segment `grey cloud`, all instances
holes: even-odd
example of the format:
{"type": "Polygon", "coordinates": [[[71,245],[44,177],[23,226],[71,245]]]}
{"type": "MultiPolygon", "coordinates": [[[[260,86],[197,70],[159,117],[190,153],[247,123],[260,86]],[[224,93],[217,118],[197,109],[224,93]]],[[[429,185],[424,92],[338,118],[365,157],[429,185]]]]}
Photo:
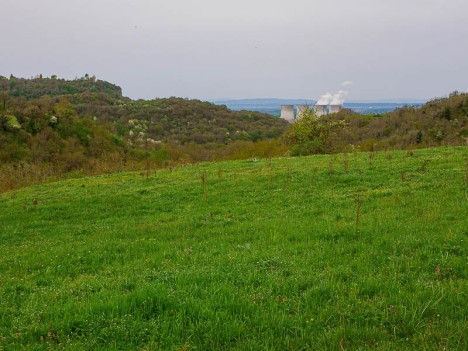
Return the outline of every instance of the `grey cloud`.
{"type": "Polygon", "coordinates": [[[349,80],[354,82],[347,99],[370,99],[403,97],[428,98],[449,93],[453,90],[468,90],[468,46],[463,44],[468,36],[468,2],[459,0],[381,0],[276,1],[258,0],[217,1],[213,0],[188,1],[132,0],[3,0],[0,29],[3,34],[0,55],[0,75],[30,76],[40,73],[47,75],[56,74],[70,78],[88,73],[121,85],[125,94],[134,97],[151,98],[171,95],[207,99],[222,97],[237,98],[256,97],[316,98],[326,91],[336,91],[342,81],[349,80]]]}

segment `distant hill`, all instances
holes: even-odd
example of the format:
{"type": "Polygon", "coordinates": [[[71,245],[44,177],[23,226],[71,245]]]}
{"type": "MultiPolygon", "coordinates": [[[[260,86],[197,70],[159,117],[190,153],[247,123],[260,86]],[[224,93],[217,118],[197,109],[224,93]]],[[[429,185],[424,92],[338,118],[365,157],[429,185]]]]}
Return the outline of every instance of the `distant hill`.
{"type": "Polygon", "coordinates": [[[24,97],[28,99],[35,99],[44,96],[56,96],[82,93],[86,92],[95,93],[104,93],[115,98],[122,98],[122,89],[118,86],[108,82],[87,76],[73,80],[58,79],[55,75],[51,78],[44,78],[40,76],[30,79],[18,78],[11,76],[8,78],[0,76],[0,91],[6,92],[13,97],[24,97]]]}
{"type": "Polygon", "coordinates": [[[291,104],[291,105],[304,104],[314,104],[315,102],[314,100],[306,99],[291,99],[269,98],[257,98],[253,99],[237,99],[229,100],[231,99],[221,100],[209,100],[216,104],[221,104],[233,106],[240,106],[244,105],[251,106],[277,106],[291,104]]]}
{"type": "Polygon", "coordinates": [[[0,77],[0,103],[3,99],[3,109],[18,117],[21,127],[27,127],[31,119],[31,106],[41,105],[40,110],[33,113],[42,114],[45,118],[57,114],[54,107],[60,97],[68,102],[73,113],[81,117],[89,116],[98,121],[112,123],[116,133],[122,137],[127,137],[133,133],[145,138],[152,138],[159,141],[167,142],[204,144],[209,143],[228,143],[235,140],[258,140],[278,137],[286,128],[287,122],[264,113],[248,111],[232,111],[225,107],[197,100],[173,98],[150,100],[132,100],[122,96],[122,90],[119,86],[91,77],[85,77],[73,80],[67,80],[55,78],[40,78],[27,79],[12,77],[0,77]],[[25,97],[27,101],[20,99],[25,97]]]}
{"type": "MultiPolygon", "coordinates": [[[[316,102],[315,100],[301,99],[292,99],[261,98],[257,99],[222,100],[213,100],[212,102],[220,105],[224,105],[233,110],[248,110],[266,113],[276,116],[280,116],[280,109],[281,105],[296,105],[303,104],[313,106],[316,102]]],[[[414,101],[406,99],[399,100],[374,101],[350,102],[345,102],[344,107],[360,114],[379,114],[391,112],[399,108],[407,106],[418,107],[422,106],[425,101],[419,100],[414,101]]]]}

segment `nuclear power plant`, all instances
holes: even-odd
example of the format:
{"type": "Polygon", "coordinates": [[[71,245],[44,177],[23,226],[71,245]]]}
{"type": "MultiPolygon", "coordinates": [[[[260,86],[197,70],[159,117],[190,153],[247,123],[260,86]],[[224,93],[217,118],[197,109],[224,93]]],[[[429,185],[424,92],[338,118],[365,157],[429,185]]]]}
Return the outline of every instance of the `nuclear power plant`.
{"type": "Polygon", "coordinates": [[[314,112],[318,117],[329,114],[328,113],[328,106],[326,105],[322,105],[316,104],[314,107],[314,112]]]}
{"type": "Polygon", "coordinates": [[[291,123],[295,120],[294,105],[282,105],[281,108],[281,118],[286,120],[291,123]]]}
{"type": "MultiPolygon", "coordinates": [[[[295,105],[281,105],[281,113],[280,117],[286,120],[291,123],[300,118],[307,109],[312,109],[309,105],[297,105],[295,109],[295,105]]],[[[315,112],[316,116],[320,117],[326,115],[337,113],[341,111],[343,107],[342,104],[320,104],[318,103],[313,106],[313,110],[315,112]]]]}
{"type": "Polygon", "coordinates": [[[337,113],[341,111],[343,107],[342,104],[336,104],[324,105],[320,104],[319,106],[318,102],[314,107],[314,111],[318,117],[325,115],[337,113]]]}
{"type": "Polygon", "coordinates": [[[348,90],[346,88],[353,84],[351,81],[346,81],[341,84],[343,88],[334,94],[330,93],[323,94],[320,98],[312,108],[308,105],[297,105],[295,110],[295,105],[281,105],[281,118],[286,120],[291,123],[301,117],[307,109],[312,109],[316,116],[319,117],[340,112],[343,108],[343,104],[345,99],[348,94],[348,90]]]}
{"type": "Polygon", "coordinates": [[[307,105],[297,105],[296,115],[296,119],[300,118],[305,111],[309,109],[309,106],[307,105]]]}

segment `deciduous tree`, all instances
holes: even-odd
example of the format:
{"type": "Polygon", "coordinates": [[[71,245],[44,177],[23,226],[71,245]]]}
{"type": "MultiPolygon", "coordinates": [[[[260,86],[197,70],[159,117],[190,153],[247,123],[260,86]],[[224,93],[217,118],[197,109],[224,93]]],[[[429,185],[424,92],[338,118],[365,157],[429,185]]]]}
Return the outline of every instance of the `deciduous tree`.
{"type": "Polygon", "coordinates": [[[347,124],[343,121],[330,120],[318,117],[312,110],[308,109],[302,113],[301,117],[294,122],[289,128],[285,134],[285,141],[290,146],[292,155],[307,155],[327,152],[326,145],[331,133],[335,130],[345,128],[347,124]]]}

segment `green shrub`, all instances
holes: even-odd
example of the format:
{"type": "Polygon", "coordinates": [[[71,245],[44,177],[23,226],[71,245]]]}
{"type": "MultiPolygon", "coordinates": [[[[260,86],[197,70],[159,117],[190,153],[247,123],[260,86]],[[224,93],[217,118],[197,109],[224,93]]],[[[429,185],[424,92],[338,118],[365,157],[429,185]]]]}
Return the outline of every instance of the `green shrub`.
{"type": "Polygon", "coordinates": [[[300,118],[293,123],[286,132],[284,139],[288,145],[290,145],[292,155],[306,155],[329,152],[326,147],[326,145],[331,133],[335,130],[345,128],[347,124],[341,120],[338,121],[317,117],[314,112],[309,109],[302,114],[300,118]]]}

